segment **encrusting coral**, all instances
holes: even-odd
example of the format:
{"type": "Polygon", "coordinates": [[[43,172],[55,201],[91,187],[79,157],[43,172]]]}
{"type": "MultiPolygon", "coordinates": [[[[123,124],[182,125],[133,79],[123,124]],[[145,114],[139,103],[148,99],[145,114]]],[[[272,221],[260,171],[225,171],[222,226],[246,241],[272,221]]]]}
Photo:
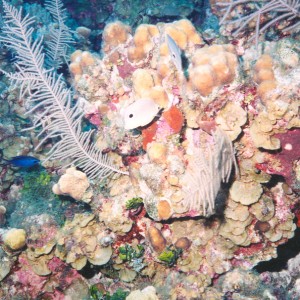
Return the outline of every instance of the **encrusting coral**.
{"type": "Polygon", "coordinates": [[[55,252],[56,256],[70,264],[77,270],[81,270],[86,265],[87,261],[95,265],[104,265],[109,261],[112,254],[112,249],[110,243],[106,244],[101,243],[102,239],[107,235],[105,228],[101,223],[96,222],[94,214],[84,215],[76,214],[74,218],[71,222],[67,222],[56,238],[57,240],[57,246],[55,252]]]}
{"type": "Polygon", "coordinates": [[[247,114],[245,110],[241,107],[235,103],[231,102],[228,102],[225,107],[220,110],[217,115],[215,119],[215,121],[229,137],[233,142],[239,135],[242,131],[242,127],[247,121],[247,114]]]}

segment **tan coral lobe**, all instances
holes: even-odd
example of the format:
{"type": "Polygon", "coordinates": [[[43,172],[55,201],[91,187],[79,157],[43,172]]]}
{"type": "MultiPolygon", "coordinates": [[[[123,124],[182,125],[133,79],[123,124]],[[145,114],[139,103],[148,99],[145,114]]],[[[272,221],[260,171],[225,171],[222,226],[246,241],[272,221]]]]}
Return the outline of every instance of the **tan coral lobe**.
{"type": "Polygon", "coordinates": [[[148,232],[147,232],[149,240],[151,244],[151,245],[156,252],[161,252],[165,249],[166,245],[166,241],[162,234],[160,230],[153,226],[151,226],[148,228],[148,232]]]}
{"type": "Polygon", "coordinates": [[[55,194],[62,195],[68,195],[75,199],[76,200],[80,200],[84,197],[83,196],[90,184],[85,173],[78,171],[74,168],[70,168],[66,170],[66,174],[65,174],[59,179],[58,183],[54,185],[52,189],[55,194]]]}

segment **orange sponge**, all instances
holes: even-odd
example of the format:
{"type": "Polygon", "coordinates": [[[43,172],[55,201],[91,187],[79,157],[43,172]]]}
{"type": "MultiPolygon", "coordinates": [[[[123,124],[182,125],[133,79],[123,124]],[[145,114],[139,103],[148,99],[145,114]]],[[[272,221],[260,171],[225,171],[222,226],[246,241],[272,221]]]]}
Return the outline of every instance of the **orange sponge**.
{"type": "Polygon", "coordinates": [[[174,131],[174,133],[179,133],[181,130],[184,123],[184,117],[180,109],[175,106],[172,106],[170,109],[164,112],[163,111],[163,116],[169,125],[174,131]]]}

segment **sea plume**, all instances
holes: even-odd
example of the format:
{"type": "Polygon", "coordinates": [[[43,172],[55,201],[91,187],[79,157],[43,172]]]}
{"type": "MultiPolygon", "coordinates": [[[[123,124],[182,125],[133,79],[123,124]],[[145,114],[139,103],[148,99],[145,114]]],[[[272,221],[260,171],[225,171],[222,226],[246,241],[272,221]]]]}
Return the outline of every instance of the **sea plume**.
{"type": "MultiPolygon", "coordinates": [[[[102,179],[116,172],[122,174],[127,174],[127,172],[120,170],[112,161],[108,155],[104,154],[91,143],[91,138],[93,131],[81,132],[81,124],[83,113],[78,104],[73,104],[71,91],[66,85],[61,75],[58,76],[55,70],[56,66],[48,69],[45,64],[45,54],[43,50],[43,39],[32,40],[34,18],[28,16],[22,17],[22,10],[18,10],[3,0],[4,16],[4,24],[0,41],[9,49],[13,51],[15,58],[15,72],[11,73],[1,70],[16,86],[20,87],[21,94],[24,98],[25,104],[28,108],[27,115],[34,115],[33,122],[33,128],[42,128],[38,135],[40,142],[36,148],[40,147],[47,139],[51,139],[56,142],[48,154],[48,159],[66,160],[68,158],[72,159],[71,163],[76,165],[83,169],[91,178],[97,178],[102,179]]],[[[54,40],[52,45],[50,45],[50,49],[58,49],[56,54],[51,59],[59,58],[69,38],[65,38],[54,40]]],[[[59,12],[62,7],[61,2],[57,0],[53,5],[48,4],[48,8],[52,14],[56,11],[59,12]]],[[[57,14],[54,18],[59,18],[57,14]]]]}
{"type": "Polygon", "coordinates": [[[259,36],[269,28],[280,22],[282,23],[283,31],[300,30],[300,0],[251,0],[253,1],[245,0],[232,0],[229,2],[218,2],[217,4],[221,9],[223,16],[220,22],[220,25],[225,24],[232,24],[236,28],[232,34],[236,38],[251,22],[255,21],[255,31],[253,36],[248,41],[254,40],[257,48],[259,36]],[[241,15],[239,14],[231,20],[227,20],[230,14],[234,8],[240,5],[244,5],[246,4],[253,4],[254,9],[249,12],[245,10],[245,14],[241,15]],[[272,18],[266,18],[266,14],[270,14],[272,18]],[[262,15],[266,19],[262,25],[262,15]]]}
{"type": "Polygon", "coordinates": [[[69,46],[74,43],[71,32],[70,28],[65,24],[67,17],[66,12],[61,1],[59,0],[46,0],[45,7],[51,14],[53,19],[57,26],[51,28],[48,40],[45,41],[47,58],[45,61],[48,66],[57,69],[64,63],[67,62],[67,54],[69,46]]]}

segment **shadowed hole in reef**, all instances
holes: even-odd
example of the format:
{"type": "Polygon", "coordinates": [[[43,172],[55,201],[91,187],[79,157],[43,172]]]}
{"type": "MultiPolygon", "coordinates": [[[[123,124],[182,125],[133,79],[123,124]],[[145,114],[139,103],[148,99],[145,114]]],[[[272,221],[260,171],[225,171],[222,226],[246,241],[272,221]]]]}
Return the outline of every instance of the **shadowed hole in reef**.
{"type": "MultiPolygon", "coordinates": [[[[288,260],[295,257],[300,251],[300,228],[296,228],[294,237],[284,244],[279,246],[277,249],[277,258],[272,259],[269,261],[265,261],[260,263],[254,268],[258,273],[262,273],[267,271],[272,272],[278,272],[283,270],[287,268],[287,264],[288,260]]],[[[263,185],[270,189],[275,186],[280,182],[285,182],[283,176],[277,175],[272,175],[271,180],[267,183],[263,185]]]]}
{"type": "Polygon", "coordinates": [[[113,279],[117,279],[119,278],[118,271],[113,268],[113,264],[111,260],[107,263],[107,264],[99,266],[93,265],[89,262],[80,270],[78,271],[84,278],[89,279],[93,278],[94,276],[100,272],[106,276],[113,279]]]}
{"type": "Polygon", "coordinates": [[[270,189],[274,187],[279,183],[284,183],[285,181],[283,176],[275,174],[272,174],[271,178],[268,182],[263,184],[263,186],[268,187],[266,188],[270,189]]]}
{"type": "Polygon", "coordinates": [[[277,249],[277,254],[278,254],[277,258],[272,259],[269,261],[261,262],[253,269],[259,273],[262,273],[267,271],[272,272],[277,272],[282,271],[282,270],[287,268],[287,264],[288,260],[295,257],[300,251],[300,228],[295,229],[295,233],[294,237],[284,244],[279,246],[277,249]]]}

